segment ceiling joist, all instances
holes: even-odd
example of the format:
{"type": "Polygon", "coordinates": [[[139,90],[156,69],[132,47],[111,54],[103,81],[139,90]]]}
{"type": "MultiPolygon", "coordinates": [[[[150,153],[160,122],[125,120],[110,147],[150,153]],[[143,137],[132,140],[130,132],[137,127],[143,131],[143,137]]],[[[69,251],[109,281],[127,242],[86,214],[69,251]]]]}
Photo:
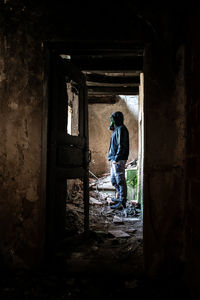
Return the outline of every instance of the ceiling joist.
{"type": "Polygon", "coordinates": [[[120,87],[96,86],[88,86],[88,94],[91,95],[138,95],[139,93],[139,87],[135,86],[136,87],[120,87]]]}
{"type": "Polygon", "coordinates": [[[124,84],[135,85],[139,85],[140,83],[140,77],[138,76],[110,76],[98,74],[86,74],[86,79],[89,85],[90,84],[94,83],[105,84],[124,84]]]}
{"type": "Polygon", "coordinates": [[[101,71],[110,72],[114,72],[118,71],[123,72],[134,70],[135,71],[142,71],[143,69],[143,59],[141,56],[125,57],[118,57],[110,58],[100,57],[76,56],[72,56],[71,58],[71,62],[77,66],[81,71],[101,71]]]}

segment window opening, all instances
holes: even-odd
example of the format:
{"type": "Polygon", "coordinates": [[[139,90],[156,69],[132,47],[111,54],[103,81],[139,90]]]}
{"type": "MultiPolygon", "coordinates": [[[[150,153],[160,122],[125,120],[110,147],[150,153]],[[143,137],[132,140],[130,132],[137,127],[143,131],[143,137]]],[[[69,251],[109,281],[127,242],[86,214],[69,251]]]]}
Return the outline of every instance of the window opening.
{"type": "Polygon", "coordinates": [[[68,111],[67,126],[67,134],[74,136],[78,136],[79,134],[79,94],[78,87],[75,82],[69,81],[71,82],[67,82],[66,87],[67,85],[68,104],[68,106],[67,113],[68,111]]]}

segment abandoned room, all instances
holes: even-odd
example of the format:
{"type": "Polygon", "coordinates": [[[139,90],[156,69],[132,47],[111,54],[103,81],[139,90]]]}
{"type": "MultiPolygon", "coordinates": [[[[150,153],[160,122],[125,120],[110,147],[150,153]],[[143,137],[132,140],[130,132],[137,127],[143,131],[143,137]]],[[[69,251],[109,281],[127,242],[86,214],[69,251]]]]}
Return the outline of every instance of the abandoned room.
{"type": "Polygon", "coordinates": [[[200,75],[200,44],[199,39],[200,11],[197,5],[186,6],[182,3],[146,3],[142,1],[125,1],[121,3],[73,1],[62,1],[0,0],[0,195],[0,262],[1,270],[0,299],[70,299],[132,297],[164,299],[174,296],[197,300],[200,295],[200,205],[199,201],[200,185],[200,141],[199,137],[200,105],[199,81],[200,75]],[[129,155],[125,165],[125,176],[127,188],[127,207],[112,208],[112,198],[116,196],[116,191],[111,182],[110,164],[108,153],[112,132],[109,128],[111,115],[118,111],[122,112],[129,135],[129,155]]]}

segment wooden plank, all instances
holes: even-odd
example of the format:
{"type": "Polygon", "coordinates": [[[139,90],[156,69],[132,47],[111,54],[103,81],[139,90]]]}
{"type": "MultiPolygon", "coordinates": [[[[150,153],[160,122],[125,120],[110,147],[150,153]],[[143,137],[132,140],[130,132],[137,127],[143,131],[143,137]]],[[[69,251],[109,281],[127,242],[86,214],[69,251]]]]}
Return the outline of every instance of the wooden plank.
{"type": "Polygon", "coordinates": [[[88,117],[88,99],[87,97],[88,93],[86,85],[85,85],[83,89],[83,97],[84,107],[83,105],[84,113],[84,136],[86,140],[85,148],[84,167],[85,171],[83,183],[84,189],[84,230],[87,231],[89,230],[89,136],[88,117]]]}
{"type": "Polygon", "coordinates": [[[118,102],[118,100],[116,96],[109,96],[109,95],[105,97],[103,96],[100,97],[96,96],[90,95],[90,97],[88,97],[88,104],[95,104],[97,103],[102,104],[100,103],[105,104],[114,104],[118,102]]]}
{"type": "Polygon", "coordinates": [[[94,95],[97,94],[108,95],[106,94],[119,95],[138,95],[139,93],[139,88],[137,87],[103,87],[91,86],[89,87],[88,88],[88,93],[89,95],[94,94],[94,95]]]}
{"type": "Polygon", "coordinates": [[[90,82],[91,84],[95,82],[97,83],[101,83],[118,84],[135,84],[139,85],[140,83],[140,77],[138,76],[111,76],[99,74],[87,74],[86,77],[87,83],[90,82]]]}
{"type": "Polygon", "coordinates": [[[109,87],[113,88],[120,87],[139,87],[139,84],[137,83],[107,83],[91,82],[87,82],[88,89],[90,86],[103,87],[109,87]]]}
{"type": "Polygon", "coordinates": [[[84,89],[82,85],[81,88],[79,90],[79,133],[80,137],[85,138],[84,125],[84,108],[85,110],[84,105],[84,89]]]}
{"type": "Polygon", "coordinates": [[[109,230],[108,232],[114,236],[114,237],[121,238],[126,238],[131,236],[125,232],[121,230],[109,230]]]}
{"type": "Polygon", "coordinates": [[[46,44],[49,48],[50,49],[54,49],[52,50],[57,51],[58,54],[66,53],[64,54],[89,54],[94,53],[92,54],[104,53],[102,54],[111,53],[122,53],[120,52],[127,53],[131,53],[139,55],[143,55],[144,51],[144,44],[138,43],[137,44],[131,40],[108,40],[110,39],[104,40],[95,40],[94,38],[90,40],[85,41],[81,40],[76,38],[77,39],[67,41],[67,42],[61,41],[63,42],[46,42],[46,44]]]}
{"type": "Polygon", "coordinates": [[[143,69],[143,57],[139,57],[123,58],[115,59],[97,58],[89,58],[85,57],[85,58],[72,57],[71,61],[75,64],[81,69],[79,70],[86,71],[105,70],[105,72],[116,71],[114,70],[127,71],[127,70],[142,71],[143,69]]]}

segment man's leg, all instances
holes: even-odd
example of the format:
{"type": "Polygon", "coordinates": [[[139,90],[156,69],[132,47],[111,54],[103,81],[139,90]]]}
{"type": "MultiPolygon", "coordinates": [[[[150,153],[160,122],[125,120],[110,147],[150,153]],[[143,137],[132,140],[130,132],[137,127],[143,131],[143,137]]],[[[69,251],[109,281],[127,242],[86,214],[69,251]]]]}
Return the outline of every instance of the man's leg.
{"type": "MultiPolygon", "coordinates": [[[[118,206],[120,206],[120,202],[123,206],[124,207],[126,207],[127,195],[127,188],[125,176],[125,165],[126,161],[124,160],[120,160],[115,166],[114,164],[114,169],[116,184],[118,188],[119,197],[119,201],[118,206]]],[[[112,206],[114,207],[112,208],[117,208],[117,204],[112,206]]]]}
{"type": "Polygon", "coordinates": [[[111,162],[110,175],[111,183],[115,188],[117,193],[119,194],[120,188],[118,184],[117,185],[116,176],[115,164],[112,163],[112,160],[111,162]]]}

